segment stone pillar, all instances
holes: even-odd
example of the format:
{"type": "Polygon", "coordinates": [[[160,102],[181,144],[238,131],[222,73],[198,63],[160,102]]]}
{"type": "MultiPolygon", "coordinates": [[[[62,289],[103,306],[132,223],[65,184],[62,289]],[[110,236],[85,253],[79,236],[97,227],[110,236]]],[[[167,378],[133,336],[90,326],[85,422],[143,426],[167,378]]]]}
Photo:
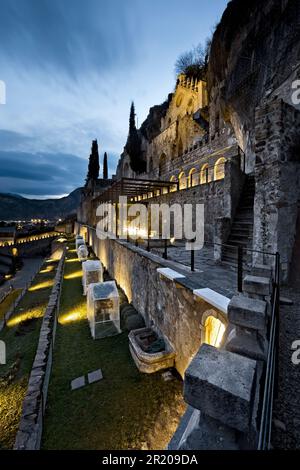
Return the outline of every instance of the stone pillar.
{"type": "Polygon", "coordinates": [[[219,349],[204,343],[186,370],[184,384],[184,399],[190,406],[201,411],[199,423],[187,440],[186,444],[181,449],[238,449],[238,442],[240,437],[250,434],[253,427],[255,411],[255,400],[257,365],[256,361],[228,351],[219,349]]]}
{"type": "Polygon", "coordinates": [[[267,304],[265,301],[251,298],[241,295],[237,295],[232,298],[228,306],[228,321],[235,327],[228,340],[225,346],[226,350],[233,352],[258,360],[266,360],[267,352],[266,330],[267,324],[267,304]]]}
{"type": "Polygon", "coordinates": [[[216,218],[215,222],[214,231],[214,258],[216,262],[220,262],[221,261],[222,253],[222,249],[221,244],[225,244],[227,240],[230,232],[231,224],[231,219],[227,217],[218,217],[220,218],[216,218]]]}

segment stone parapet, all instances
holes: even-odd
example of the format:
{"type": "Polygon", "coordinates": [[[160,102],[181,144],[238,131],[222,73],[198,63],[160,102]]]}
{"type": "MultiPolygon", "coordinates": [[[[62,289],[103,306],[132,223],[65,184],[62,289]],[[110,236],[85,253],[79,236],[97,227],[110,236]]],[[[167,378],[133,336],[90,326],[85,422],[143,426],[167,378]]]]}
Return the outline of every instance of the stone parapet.
{"type": "Polygon", "coordinates": [[[57,317],[57,313],[59,306],[62,281],[64,268],[65,249],[58,264],[53,286],[47,307],[45,311],[42,323],[38,345],[29,380],[27,392],[24,400],[22,410],[19,427],[14,447],[15,450],[39,450],[43,426],[43,417],[46,404],[48,387],[50,376],[52,361],[53,348],[55,337],[57,317]]]}
{"type": "Polygon", "coordinates": [[[256,369],[256,361],[224,350],[219,350],[212,346],[206,344],[202,344],[198,352],[186,371],[184,385],[184,399],[192,406],[198,409],[207,415],[219,421],[225,425],[243,432],[247,432],[250,428],[252,413],[253,394],[255,381],[256,369]]]}

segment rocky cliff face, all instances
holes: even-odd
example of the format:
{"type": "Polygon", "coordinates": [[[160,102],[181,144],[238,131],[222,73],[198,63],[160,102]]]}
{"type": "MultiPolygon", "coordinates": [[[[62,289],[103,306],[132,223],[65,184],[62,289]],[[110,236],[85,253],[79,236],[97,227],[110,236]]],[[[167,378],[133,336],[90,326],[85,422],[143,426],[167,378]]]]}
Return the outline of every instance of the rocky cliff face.
{"type": "Polygon", "coordinates": [[[291,81],[297,77],[300,55],[300,2],[296,0],[267,0],[263,2],[259,0],[232,0],[227,7],[213,37],[208,72],[208,88],[211,101],[210,111],[212,124],[216,115],[220,113],[225,122],[229,122],[233,127],[241,148],[247,153],[249,166],[254,165],[254,126],[255,108],[265,99],[269,99],[277,94],[291,104],[291,81]]]}

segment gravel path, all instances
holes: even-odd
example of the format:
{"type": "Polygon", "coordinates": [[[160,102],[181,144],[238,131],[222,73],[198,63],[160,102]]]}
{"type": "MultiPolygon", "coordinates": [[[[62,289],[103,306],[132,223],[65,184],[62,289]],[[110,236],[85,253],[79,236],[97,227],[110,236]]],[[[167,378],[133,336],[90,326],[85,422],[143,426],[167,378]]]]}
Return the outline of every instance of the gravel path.
{"type": "Polygon", "coordinates": [[[40,268],[43,261],[43,257],[37,257],[33,258],[23,258],[23,264],[22,268],[18,271],[11,281],[4,283],[0,288],[0,299],[2,294],[2,293],[6,292],[10,284],[11,286],[16,289],[20,288],[24,288],[40,268]]]}
{"type": "Polygon", "coordinates": [[[296,340],[300,340],[300,281],[296,287],[284,288],[281,291],[281,296],[287,297],[293,301],[293,306],[281,306],[280,313],[279,352],[279,385],[278,396],[274,403],[273,426],[273,447],[281,449],[300,449],[300,364],[295,366],[292,362],[292,343],[296,340]]]}

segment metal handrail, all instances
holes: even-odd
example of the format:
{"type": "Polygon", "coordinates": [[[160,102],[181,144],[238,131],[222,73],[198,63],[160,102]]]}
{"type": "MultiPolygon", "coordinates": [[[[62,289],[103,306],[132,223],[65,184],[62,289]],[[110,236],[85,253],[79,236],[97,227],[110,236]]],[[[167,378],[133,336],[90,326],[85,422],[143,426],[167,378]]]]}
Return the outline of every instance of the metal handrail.
{"type": "Polygon", "coordinates": [[[272,423],[274,392],[277,387],[278,363],[278,343],[279,321],[280,289],[280,257],[279,253],[276,253],[276,258],[275,277],[273,287],[271,302],[272,307],[269,334],[269,342],[266,366],[261,416],[257,449],[260,450],[271,450],[272,423]]]}

